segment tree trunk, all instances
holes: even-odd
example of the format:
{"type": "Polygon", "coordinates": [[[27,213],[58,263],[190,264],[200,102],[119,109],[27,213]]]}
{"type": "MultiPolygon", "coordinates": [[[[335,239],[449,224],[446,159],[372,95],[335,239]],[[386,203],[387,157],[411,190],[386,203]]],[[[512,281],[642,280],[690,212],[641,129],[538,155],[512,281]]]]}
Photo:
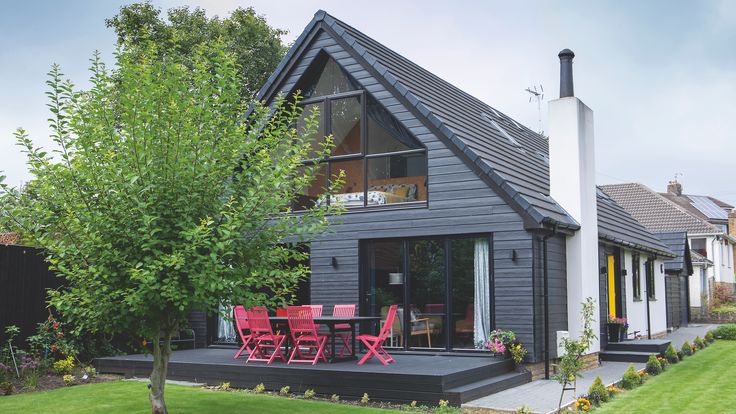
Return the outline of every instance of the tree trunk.
{"type": "Polygon", "coordinates": [[[154,338],[153,345],[154,350],[153,355],[153,367],[150,379],[150,393],[149,397],[151,402],[152,414],[168,414],[164,398],[164,391],[167,374],[168,365],[171,352],[171,339],[172,335],[171,331],[159,332],[159,338],[154,338]],[[163,333],[163,342],[162,344],[160,338],[163,333]]]}

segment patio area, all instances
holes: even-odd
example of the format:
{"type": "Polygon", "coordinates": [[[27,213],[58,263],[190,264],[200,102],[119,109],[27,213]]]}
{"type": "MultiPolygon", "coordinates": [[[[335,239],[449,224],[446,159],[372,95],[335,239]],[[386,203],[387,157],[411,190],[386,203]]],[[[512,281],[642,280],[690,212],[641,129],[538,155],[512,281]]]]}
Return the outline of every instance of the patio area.
{"type": "MultiPolygon", "coordinates": [[[[270,365],[254,362],[246,364],[244,357],[238,360],[232,359],[236,349],[221,347],[211,347],[204,349],[174,351],[171,357],[168,374],[168,379],[214,384],[230,381],[231,387],[252,388],[261,383],[269,390],[276,390],[288,385],[293,393],[300,393],[310,388],[319,394],[327,395],[338,394],[341,398],[358,399],[366,392],[373,401],[412,402],[436,404],[441,398],[447,400],[454,406],[531,381],[531,374],[515,372],[511,360],[503,360],[488,356],[473,356],[442,353],[420,355],[396,352],[391,354],[397,362],[386,366],[374,361],[359,366],[353,361],[314,365],[288,364],[277,362],[270,365]]],[[[150,375],[152,359],[151,355],[133,355],[102,358],[95,360],[95,365],[99,373],[114,373],[132,377],[146,377],[150,375]]]]}

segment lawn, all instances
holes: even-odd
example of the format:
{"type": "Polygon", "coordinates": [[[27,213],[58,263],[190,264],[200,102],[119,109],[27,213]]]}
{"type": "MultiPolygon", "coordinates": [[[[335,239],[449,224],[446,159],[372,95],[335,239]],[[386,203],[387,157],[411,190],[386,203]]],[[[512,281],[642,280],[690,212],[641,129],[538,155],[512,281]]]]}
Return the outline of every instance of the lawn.
{"type": "Polygon", "coordinates": [[[634,414],[639,413],[732,413],[736,411],[736,341],[719,340],[707,348],[673,366],[669,366],[666,372],[647,381],[643,386],[615,397],[612,401],[595,410],[595,414],[616,413],[634,414]]]}
{"type": "MultiPolygon", "coordinates": [[[[115,381],[103,383],[75,386],[51,391],[31,393],[0,397],[0,413],[6,414],[17,413],[41,413],[68,414],[104,413],[108,414],[121,413],[150,413],[146,383],[134,381],[115,381]]],[[[336,414],[340,413],[355,414],[389,414],[397,411],[373,408],[369,408],[317,401],[308,401],[239,392],[226,392],[174,385],[166,385],[166,400],[170,412],[176,414],[225,413],[239,413],[304,414],[313,413],[336,414]]]]}

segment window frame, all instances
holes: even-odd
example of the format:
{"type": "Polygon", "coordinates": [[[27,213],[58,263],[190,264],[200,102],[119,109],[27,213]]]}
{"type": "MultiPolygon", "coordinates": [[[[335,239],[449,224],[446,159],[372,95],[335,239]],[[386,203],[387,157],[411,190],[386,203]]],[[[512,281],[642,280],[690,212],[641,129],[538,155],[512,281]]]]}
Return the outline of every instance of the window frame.
{"type": "MultiPolygon", "coordinates": [[[[372,154],[368,153],[367,93],[365,89],[357,89],[336,94],[313,97],[300,101],[298,105],[302,108],[309,104],[322,103],[325,112],[321,117],[325,124],[323,129],[326,137],[332,134],[332,101],[354,97],[358,97],[361,105],[360,116],[360,153],[340,155],[331,155],[326,158],[314,158],[303,160],[301,165],[310,165],[325,164],[325,175],[324,188],[330,189],[330,178],[332,174],[332,162],[343,161],[361,160],[362,164],[363,196],[363,206],[345,206],[348,210],[352,211],[361,209],[406,207],[411,206],[427,206],[429,197],[428,184],[428,150],[424,144],[412,135],[422,148],[411,149],[393,152],[387,152],[372,154]],[[368,160],[372,159],[414,154],[424,154],[424,171],[426,194],[426,199],[406,202],[377,205],[368,205],[368,160]]],[[[294,212],[306,210],[299,207],[294,212]]],[[[329,196],[326,203],[332,203],[329,196]]]]}
{"type": "Polygon", "coordinates": [[[647,300],[652,301],[656,300],[655,277],[655,260],[651,258],[645,262],[646,266],[645,270],[646,276],[647,300]]]}
{"type": "Polygon", "coordinates": [[[641,267],[640,258],[639,254],[632,254],[632,289],[633,299],[637,301],[641,301],[641,267]]]}

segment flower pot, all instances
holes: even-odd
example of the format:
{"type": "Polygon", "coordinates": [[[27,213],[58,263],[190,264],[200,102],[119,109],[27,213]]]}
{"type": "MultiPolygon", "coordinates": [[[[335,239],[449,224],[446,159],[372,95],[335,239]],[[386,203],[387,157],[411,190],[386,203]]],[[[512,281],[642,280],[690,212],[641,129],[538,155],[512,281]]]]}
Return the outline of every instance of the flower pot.
{"type": "Polygon", "coordinates": [[[608,342],[611,343],[616,342],[620,342],[621,340],[621,325],[619,324],[607,324],[608,334],[608,342]]]}

